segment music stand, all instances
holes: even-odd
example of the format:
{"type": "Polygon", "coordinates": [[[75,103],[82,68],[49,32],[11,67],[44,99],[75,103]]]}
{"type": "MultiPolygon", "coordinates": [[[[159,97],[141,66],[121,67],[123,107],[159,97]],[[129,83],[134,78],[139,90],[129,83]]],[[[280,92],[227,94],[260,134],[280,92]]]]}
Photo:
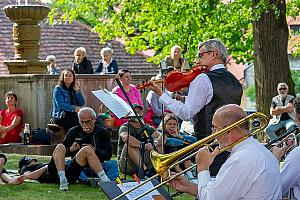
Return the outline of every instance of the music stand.
{"type": "MultiPolygon", "coordinates": [[[[141,126],[141,132],[140,134],[142,137],[140,152],[141,156],[140,168],[143,167],[144,163],[144,158],[145,142],[151,143],[153,147],[153,148],[156,152],[157,150],[154,144],[154,141],[151,135],[148,135],[147,131],[146,130],[145,124],[142,122],[134,108],[132,103],[125,91],[123,86],[118,77],[115,78],[115,79],[122,92],[131,108],[134,113],[135,117],[133,118],[136,118],[141,126]]],[[[127,144],[127,148],[125,164],[126,169],[125,172],[125,178],[126,176],[127,165],[128,157],[128,143],[129,135],[130,133],[128,132],[127,144]]],[[[140,178],[140,174],[141,170],[139,169],[138,175],[140,178]]],[[[128,125],[129,127],[129,124],[128,125]]]]}
{"type": "MultiPolygon", "coordinates": [[[[118,196],[122,194],[122,192],[115,182],[113,181],[107,181],[105,182],[99,182],[97,183],[98,185],[109,199],[113,199],[118,196]]],[[[168,192],[162,186],[157,189],[157,191],[162,195],[163,195],[166,200],[172,200],[172,199],[168,192]]],[[[152,180],[151,181],[154,186],[155,186],[159,184],[159,181],[155,179],[154,179],[152,180]]],[[[119,199],[121,200],[130,200],[125,196],[121,198],[119,199]]],[[[133,182],[129,180],[126,180],[121,182],[125,183],[128,182],[133,182]]]]}

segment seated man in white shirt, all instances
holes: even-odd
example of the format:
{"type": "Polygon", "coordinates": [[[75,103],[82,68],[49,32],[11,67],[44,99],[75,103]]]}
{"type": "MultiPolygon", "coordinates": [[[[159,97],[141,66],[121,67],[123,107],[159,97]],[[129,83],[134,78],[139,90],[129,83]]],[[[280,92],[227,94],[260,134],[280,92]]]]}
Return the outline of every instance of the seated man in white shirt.
{"type": "MultiPolygon", "coordinates": [[[[185,192],[197,197],[200,199],[208,199],[212,200],[227,199],[233,200],[244,199],[255,199],[259,200],[266,199],[274,200],[281,199],[282,192],[280,182],[280,175],[278,162],[274,156],[261,144],[251,136],[232,148],[230,156],[222,166],[214,181],[210,179],[209,167],[218,153],[219,149],[217,147],[213,152],[209,152],[207,148],[200,149],[196,157],[198,176],[198,186],[195,184],[190,182],[182,176],[179,177],[170,182],[170,186],[181,192],[185,192]]],[[[213,132],[218,131],[240,120],[246,116],[243,110],[240,106],[233,104],[229,104],[218,109],[214,114],[212,122],[213,132]]],[[[246,123],[237,127],[216,138],[220,149],[239,140],[243,137],[250,134],[249,127],[246,123]]]]}

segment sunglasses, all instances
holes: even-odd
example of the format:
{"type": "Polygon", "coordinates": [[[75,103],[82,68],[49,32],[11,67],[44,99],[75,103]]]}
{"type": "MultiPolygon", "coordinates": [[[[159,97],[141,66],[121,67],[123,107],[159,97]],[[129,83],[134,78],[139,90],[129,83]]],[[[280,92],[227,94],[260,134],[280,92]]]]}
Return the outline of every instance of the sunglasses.
{"type": "Polygon", "coordinates": [[[288,88],[280,88],[277,90],[286,90],[288,88]]]}

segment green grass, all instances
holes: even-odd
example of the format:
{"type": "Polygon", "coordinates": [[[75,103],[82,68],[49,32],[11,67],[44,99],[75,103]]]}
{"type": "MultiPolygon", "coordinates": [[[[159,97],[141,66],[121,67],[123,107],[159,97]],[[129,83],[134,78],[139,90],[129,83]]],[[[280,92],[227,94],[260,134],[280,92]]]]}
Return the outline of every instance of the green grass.
{"type": "MultiPolygon", "coordinates": [[[[101,189],[81,184],[69,185],[69,192],[62,192],[58,191],[58,185],[52,184],[44,184],[28,182],[24,182],[26,183],[17,186],[7,185],[0,186],[0,200],[17,200],[21,199],[32,200],[60,200],[69,199],[74,200],[81,199],[79,200],[99,199],[101,200],[108,199],[101,189]]],[[[5,168],[11,170],[17,170],[18,166],[19,159],[25,155],[18,154],[5,154],[8,158],[8,162],[6,163],[5,168]]],[[[48,162],[51,158],[48,156],[38,156],[34,155],[29,157],[36,158],[40,162],[48,162]]],[[[180,200],[190,200],[195,199],[189,195],[184,194],[178,196],[173,199],[180,200]]]]}

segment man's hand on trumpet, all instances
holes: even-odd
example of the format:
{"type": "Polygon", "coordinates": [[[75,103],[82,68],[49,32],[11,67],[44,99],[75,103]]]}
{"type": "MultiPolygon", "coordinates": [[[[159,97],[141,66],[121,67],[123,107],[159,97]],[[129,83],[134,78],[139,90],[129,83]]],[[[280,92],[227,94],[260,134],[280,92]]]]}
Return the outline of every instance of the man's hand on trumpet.
{"type": "Polygon", "coordinates": [[[196,160],[197,168],[198,173],[204,170],[208,170],[210,165],[211,165],[214,160],[214,158],[218,155],[219,151],[219,147],[216,147],[211,153],[208,148],[209,147],[202,147],[198,152],[196,156],[196,160]]]}
{"type": "Polygon", "coordinates": [[[294,140],[290,139],[286,139],[283,143],[283,145],[281,147],[275,146],[271,149],[272,153],[276,158],[279,162],[280,162],[282,158],[286,153],[288,150],[294,146],[294,140]]]}

